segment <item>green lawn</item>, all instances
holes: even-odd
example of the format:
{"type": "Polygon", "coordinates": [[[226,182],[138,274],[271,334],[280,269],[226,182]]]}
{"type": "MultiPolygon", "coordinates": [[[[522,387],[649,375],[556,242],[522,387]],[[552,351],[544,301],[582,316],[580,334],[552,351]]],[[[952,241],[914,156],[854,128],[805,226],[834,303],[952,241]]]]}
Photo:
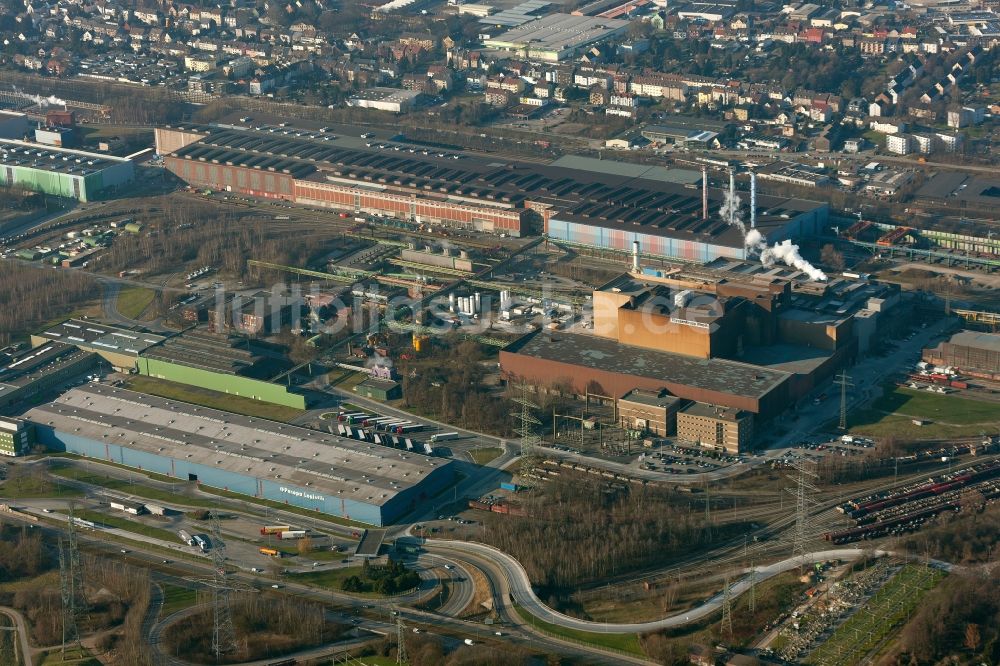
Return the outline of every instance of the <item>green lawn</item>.
{"type": "Polygon", "coordinates": [[[109,527],[128,531],[143,536],[170,542],[176,541],[177,537],[173,532],[165,529],[149,526],[137,521],[121,516],[111,515],[91,510],[78,510],[73,513],[76,517],[109,527]]]}
{"type": "Polygon", "coordinates": [[[28,479],[23,480],[10,480],[0,483],[0,497],[11,499],[61,498],[76,498],[84,496],[82,492],[59,483],[54,483],[50,481],[38,482],[28,479]]]}
{"type": "Polygon", "coordinates": [[[503,454],[503,450],[498,447],[488,447],[484,448],[480,448],[470,451],[470,455],[476,464],[481,465],[485,465],[503,454]]]}
{"type": "Polygon", "coordinates": [[[166,583],[161,583],[160,586],[163,592],[164,598],[160,614],[161,619],[179,611],[194,605],[197,603],[197,590],[178,586],[166,583]]]}
{"type": "Polygon", "coordinates": [[[538,619],[521,606],[515,604],[514,608],[518,615],[531,627],[544,633],[575,642],[593,645],[638,656],[645,657],[636,634],[602,634],[575,630],[548,623],[538,619]]]}
{"type": "MultiPolygon", "coordinates": [[[[97,464],[113,467],[120,469],[127,470],[135,474],[144,476],[150,479],[167,483],[178,483],[178,479],[176,478],[146,470],[141,470],[114,462],[105,460],[99,460],[97,464]]],[[[59,453],[57,454],[46,454],[50,457],[62,457],[75,460],[86,461],[92,461],[94,460],[72,453],[59,453]]]]}
{"type": "Polygon", "coordinates": [[[956,395],[939,394],[902,387],[888,386],[883,396],[874,401],[870,409],[860,410],[851,415],[849,422],[851,432],[876,436],[894,435],[898,437],[920,439],[943,438],[951,436],[974,436],[985,430],[994,431],[1000,424],[1000,404],[960,397],[956,395]],[[912,423],[913,418],[929,421],[927,425],[919,426],[912,423]]]}
{"type": "Polygon", "coordinates": [[[127,380],[126,388],[139,392],[219,410],[282,422],[290,422],[303,414],[303,410],[187,385],[145,376],[134,376],[127,380]]]}
{"type": "Polygon", "coordinates": [[[119,293],[117,299],[117,310],[123,316],[130,319],[137,319],[148,308],[155,298],[156,292],[149,288],[134,286],[129,286],[123,288],[119,293]]]}
{"type": "Polygon", "coordinates": [[[906,565],[885,584],[868,602],[837,629],[825,642],[807,656],[803,663],[816,665],[847,666],[860,662],[899,626],[905,621],[927,591],[934,587],[944,575],[941,571],[914,565],[906,565]]]}
{"type": "MultiPolygon", "coordinates": [[[[357,566],[294,574],[289,574],[287,581],[317,586],[341,592],[341,585],[344,580],[352,576],[362,576],[363,567],[357,566]]],[[[384,595],[373,592],[359,592],[357,593],[349,593],[357,596],[371,598],[379,598],[384,595]]]]}
{"type": "Polygon", "coordinates": [[[51,468],[50,473],[91,485],[99,486],[125,494],[135,495],[146,499],[168,503],[177,503],[208,508],[213,508],[215,504],[207,500],[191,499],[181,494],[183,486],[178,483],[177,492],[166,491],[143,484],[144,473],[136,472],[136,483],[131,483],[126,480],[104,476],[99,473],[73,467],[51,468]]]}

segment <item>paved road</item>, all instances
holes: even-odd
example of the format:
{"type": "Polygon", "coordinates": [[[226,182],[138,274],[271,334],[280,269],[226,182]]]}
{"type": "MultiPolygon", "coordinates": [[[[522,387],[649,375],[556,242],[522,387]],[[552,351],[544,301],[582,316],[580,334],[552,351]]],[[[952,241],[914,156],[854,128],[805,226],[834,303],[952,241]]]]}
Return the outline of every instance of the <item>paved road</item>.
{"type": "Polygon", "coordinates": [[[34,658],[33,651],[29,643],[27,625],[23,616],[18,610],[7,607],[0,607],[0,613],[8,616],[13,620],[17,635],[15,639],[20,646],[19,651],[24,666],[33,666],[34,662],[34,658]]]}
{"type": "MultiPolygon", "coordinates": [[[[487,545],[473,542],[449,541],[436,541],[425,544],[427,550],[447,553],[453,551],[474,553],[495,563],[503,571],[504,577],[496,583],[508,590],[514,602],[523,607],[536,617],[546,622],[570,629],[595,633],[623,634],[652,632],[679,627],[699,621],[720,610],[723,604],[724,590],[696,607],[655,621],[619,624],[595,622],[572,617],[551,609],[537,597],[523,568],[518,561],[506,553],[487,545]]],[[[868,551],[858,548],[821,551],[810,553],[803,558],[798,557],[790,558],[768,565],[755,567],[757,581],[759,582],[806,564],[834,559],[856,559],[868,553],[877,556],[885,555],[887,551],[868,551]]],[[[733,598],[749,589],[750,584],[748,575],[730,586],[730,593],[733,598]]]]}

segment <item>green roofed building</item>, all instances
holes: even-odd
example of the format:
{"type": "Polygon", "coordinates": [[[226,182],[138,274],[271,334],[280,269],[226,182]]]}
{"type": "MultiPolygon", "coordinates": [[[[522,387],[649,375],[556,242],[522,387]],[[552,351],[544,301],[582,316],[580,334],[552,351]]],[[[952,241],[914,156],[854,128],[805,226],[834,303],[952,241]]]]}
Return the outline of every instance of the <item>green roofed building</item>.
{"type": "Polygon", "coordinates": [[[47,194],[75,199],[84,202],[95,200],[109,190],[131,182],[134,178],[134,163],[129,159],[20,141],[0,139],[0,185],[20,185],[30,190],[47,194]]]}

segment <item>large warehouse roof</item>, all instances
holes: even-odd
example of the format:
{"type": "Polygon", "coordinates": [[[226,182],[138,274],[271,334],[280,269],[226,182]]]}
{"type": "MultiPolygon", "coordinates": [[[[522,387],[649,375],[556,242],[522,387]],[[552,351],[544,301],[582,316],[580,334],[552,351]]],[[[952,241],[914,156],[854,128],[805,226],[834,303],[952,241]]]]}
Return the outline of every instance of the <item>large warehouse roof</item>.
{"type": "Polygon", "coordinates": [[[100,352],[110,352],[137,356],[143,351],[151,346],[159,344],[165,340],[164,336],[140,332],[83,319],[70,319],[54,326],[41,333],[36,337],[67,343],[83,349],[100,352]]]}
{"type": "Polygon", "coordinates": [[[87,385],[67,392],[54,401],[31,409],[24,417],[38,424],[49,425],[58,431],[97,441],[104,441],[151,454],[178,459],[243,475],[306,487],[327,495],[380,506],[401,492],[419,483],[434,470],[450,463],[421,455],[342,438],[303,428],[211,409],[101,385],[87,385]]]}
{"type": "MultiPolygon", "coordinates": [[[[177,150],[173,155],[186,159],[278,171],[315,181],[340,183],[487,206],[519,206],[531,201],[551,206],[556,219],[601,227],[743,248],[743,239],[740,232],[719,217],[720,192],[710,190],[710,219],[701,218],[701,195],[699,189],[663,178],[663,172],[647,170],[641,173],[610,161],[606,170],[596,169],[590,160],[569,160],[547,165],[437,151],[406,142],[370,141],[368,147],[354,138],[288,127],[243,128],[231,125],[185,125],[177,130],[203,133],[205,138],[177,150]]],[[[758,225],[764,233],[785,227],[790,219],[823,205],[816,202],[761,195],[758,199],[758,225]]],[[[683,183],[687,180],[682,170],[668,171],[683,183]]]]}
{"type": "Polygon", "coordinates": [[[705,359],[636,347],[593,335],[562,333],[553,334],[539,332],[518,341],[507,347],[505,351],[542,359],[615,373],[652,378],[714,392],[760,399],[788,379],[791,374],[732,361],[717,359],[705,359]]]}
{"type": "Polygon", "coordinates": [[[7,166],[24,166],[53,172],[86,175],[129,160],[112,156],[6,139],[0,139],[0,164],[7,166]]]}
{"type": "MultiPolygon", "coordinates": [[[[496,37],[484,41],[484,45],[488,47],[530,48],[535,51],[561,51],[577,48],[614,35],[628,26],[629,22],[624,20],[566,14],[554,13],[516,27],[496,37]]],[[[490,17],[490,22],[494,21],[497,17],[490,17]]]]}

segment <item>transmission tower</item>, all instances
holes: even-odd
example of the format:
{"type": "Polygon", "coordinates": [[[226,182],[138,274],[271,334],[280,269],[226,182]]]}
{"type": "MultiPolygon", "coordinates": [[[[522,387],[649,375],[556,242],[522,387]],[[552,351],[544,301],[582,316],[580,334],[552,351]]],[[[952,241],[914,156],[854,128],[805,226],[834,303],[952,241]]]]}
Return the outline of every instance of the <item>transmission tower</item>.
{"type": "Polygon", "coordinates": [[[396,626],[397,654],[396,659],[396,663],[400,665],[408,663],[408,657],[406,653],[405,638],[405,627],[401,616],[397,615],[396,626]]]}
{"type": "Polygon", "coordinates": [[[529,399],[527,386],[522,386],[522,396],[512,399],[515,404],[520,405],[521,409],[512,413],[515,418],[519,420],[519,424],[515,431],[520,437],[522,465],[536,453],[536,449],[540,443],[540,438],[536,432],[536,428],[541,422],[534,416],[533,411],[540,408],[529,399]]]}
{"type": "Polygon", "coordinates": [[[725,583],[723,599],[723,611],[720,629],[720,634],[730,642],[733,640],[732,613],[732,604],[730,580],[730,576],[728,571],[725,576],[725,583]]]}
{"type": "Polygon", "coordinates": [[[843,431],[847,431],[847,389],[853,386],[851,378],[846,372],[842,371],[833,382],[841,387],[840,408],[840,417],[839,428],[843,431]]]}
{"type": "Polygon", "coordinates": [[[83,595],[82,569],[80,561],[75,529],[74,505],[70,503],[68,512],[67,531],[67,538],[60,543],[59,555],[61,596],[63,617],[62,646],[63,658],[68,644],[76,644],[79,648],[80,640],[77,621],[80,614],[85,608],[85,601],[83,595]]]}
{"type": "MultiPolygon", "coordinates": [[[[810,480],[818,477],[812,468],[815,463],[805,460],[798,460],[792,464],[797,471],[796,484],[795,489],[785,489],[794,495],[796,502],[796,519],[792,537],[793,541],[793,557],[804,558],[808,543],[813,534],[812,526],[809,521],[809,507],[812,502],[811,497],[820,491],[810,480]]],[[[800,559],[800,570],[803,562],[800,559]]]]}
{"type": "Polygon", "coordinates": [[[236,636],[231,613],[230,596],[233,591],[251,591],[255,588],[232,579],[227,570],[225,542],[222,538],[218,510],[211,510],[212,539],[211,554],[213,568],[212,577],[201,578],[195,580],[212,589],[213,620],[212,651],[218,661],[221,655],[236,651],[236,636]]]}

